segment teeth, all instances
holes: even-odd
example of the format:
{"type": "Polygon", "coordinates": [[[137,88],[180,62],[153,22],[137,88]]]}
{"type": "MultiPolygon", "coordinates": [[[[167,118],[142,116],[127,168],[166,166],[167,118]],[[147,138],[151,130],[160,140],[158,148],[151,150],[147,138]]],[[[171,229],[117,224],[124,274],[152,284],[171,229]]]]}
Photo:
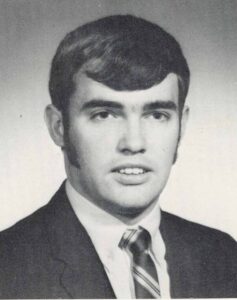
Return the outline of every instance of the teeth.
{"type": "Polygon", "coordinates": [[[145,173],[145,170],[141,168],[126,168],[118,170],[119,173],[129,175],[137,175],[145,173]]]}

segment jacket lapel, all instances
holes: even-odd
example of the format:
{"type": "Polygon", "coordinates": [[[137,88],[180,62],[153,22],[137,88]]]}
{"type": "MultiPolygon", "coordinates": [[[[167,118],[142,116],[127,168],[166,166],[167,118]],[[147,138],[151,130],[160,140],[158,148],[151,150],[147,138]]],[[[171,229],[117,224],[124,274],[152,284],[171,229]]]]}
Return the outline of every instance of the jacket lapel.
{"type": "Polygon", "coordinates": [[[89,237],[84,228],[78,220],[67,198],[64,183],[49,204],[51,207],[49,211],[52,216],[47,216],[47,223],[49,241],[54,259],[64,264],[63,272],[59,274],[62,287],[66,290],[69,296],[73,298],[115,298],[115,296],[103,266],[89,237]]]}
{"type": "Polygon", "coordinates": [[[187,232],[192,235],[192,232],[186,227],[184,231],[180,227],[180,223],[176,222],[178,218],[168,213],[162,211],[160,229],[161,234],[165,244],[166,250],[166,254],[165,258],[167,263],[169,276],[170,280],[170,290],[172,298],[186,298],[193,297],[193,291],[197,288],[195,288],[198,279],[194,269],[194,261],[197,261],[197,264],[199,264],[199,258],[193,254],[193,245],[187,237],[187,232]]]}

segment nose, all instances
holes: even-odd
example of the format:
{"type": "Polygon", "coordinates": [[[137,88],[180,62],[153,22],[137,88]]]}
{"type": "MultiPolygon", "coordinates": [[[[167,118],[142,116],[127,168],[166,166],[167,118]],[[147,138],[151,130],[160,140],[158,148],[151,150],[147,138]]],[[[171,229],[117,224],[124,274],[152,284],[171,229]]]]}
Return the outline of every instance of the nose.
{"type": "Polygon", "coordinates": [[[133,118],[135,119],[128,120],[126,121],[126,125],[124,127],[121,137],[119,141],[118,146],[119,151],[127,155],[130,155],[140,153],[144,153],[146,150],[145,139],[144,134],[142,128],[141,120],[137,119],[133,118]]]}

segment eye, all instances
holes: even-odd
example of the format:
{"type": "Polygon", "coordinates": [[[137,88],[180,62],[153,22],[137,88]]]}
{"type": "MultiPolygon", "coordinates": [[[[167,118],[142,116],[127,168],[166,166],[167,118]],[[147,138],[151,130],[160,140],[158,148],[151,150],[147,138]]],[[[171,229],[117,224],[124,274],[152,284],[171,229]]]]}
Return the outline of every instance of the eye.
{"type": "Polygon", "coordinates": [[[161,121],[161,122],[166,121],[170,119],[170,114],[166,112],[154,111],[152,112],[150,112],[147,116],[147,117],[152,118],[156,120],[161,121]]]}
{"type": "Polygon", "coordinates": [[[96,120],[105,120],[112,117],[115,117],[114,114],[113,114],[110,112],[105,110],[103,111],[96,112],[92,114],[91,119],[96,120]]]}

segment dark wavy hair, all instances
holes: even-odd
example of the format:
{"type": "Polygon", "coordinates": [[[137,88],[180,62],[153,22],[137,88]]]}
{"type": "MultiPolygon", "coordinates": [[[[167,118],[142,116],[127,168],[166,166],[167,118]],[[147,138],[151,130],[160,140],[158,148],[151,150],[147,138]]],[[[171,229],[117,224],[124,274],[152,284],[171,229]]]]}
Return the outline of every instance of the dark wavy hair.
{"type": "Polygon", "coordinates": [[[143,19],[130,15],[114,15],[91,22],[79,27],[66,35],[60,44],[53,59],[51,69],[49,84],[49,90],[53,104],[61,111],[64,117],[66,116],[70,98],[73,94],[75,90],[75,76],[79,71],[83,72],[89,77],[98,82],[102,83],[111,88],[118,91],[125,90],[131,91],[150,88],[154,85],[159,83],[171,72],[177,74],[179,87],[179,108],[182,110],[189,87],[190,71],[179,44],[172,36],[159,26],[143,19]]]}

